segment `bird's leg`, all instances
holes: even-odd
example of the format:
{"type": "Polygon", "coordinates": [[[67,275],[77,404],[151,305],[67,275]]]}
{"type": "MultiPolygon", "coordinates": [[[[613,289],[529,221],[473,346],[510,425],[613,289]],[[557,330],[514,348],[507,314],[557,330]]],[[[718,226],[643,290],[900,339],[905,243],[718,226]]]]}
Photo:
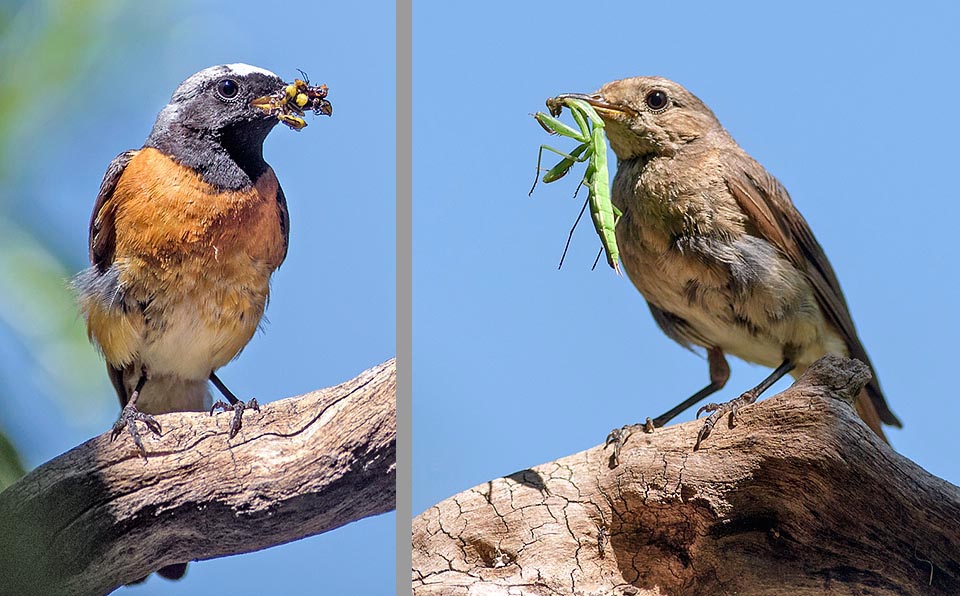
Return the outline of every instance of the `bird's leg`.
{"type": "MultiPolygon", "coordinates": [[[[651,432],[656,428],[660,428],[681,413],[696,403],[724,387],[730,375],[729,366],[721,349],[717,347],[708,348],[708,358],[710,383],[680,404],[654,419],[648,417],[643,425],[644,432],[651,432]]],[[[631,424],[617,429],[615,429],[608,434],[605,446],[613,445],[614,451],[611,457],[611,463],[615,467],[618,463],[620,449],[629,435],[631,424]]]]}
{"type": "Polygon", "coordinates": [[[786,358],[776,369],[755,387],[745,392],[737,398],[721,404],[713,403],[706,404],[698,410],[697,417],[704,412],[711,412],[700,431],[698,435],[694,450],[698,449],[702,441],[709,436],[717,421],[725,414],[729,413],[729,426],[733,428],[735,416],[740,407],[754,403],[760,395],[781,378],[794,369],[796,365],[792,358],[786,358]]]}
{"type": "Polygon", "coordinates": [[[643,428],[650,433],[655,428],[661,428],[678,415],[705,398],[723,388],[730,377],[730,369],[722,350],[717,347],[708,348],[708,359],[710,383],[687,399],[665,413],[653,419],[648,418],[643,428]]]}
{"type": "Polygon", "coordinates": [[[160,424],[151,416],[137,410],[136,403],[147,380],[147,374],[145,368],[143,368],[137,383],[127,402],[124,406],[118,419],[114,425],[111,434],[111,442],[126,428],[142,456],[146,459],[146,452],[136,425],[136,421],[143,422],[150,431],[157,435],[161,434],[160,424]]]}
{"type": "Polygon", "coordinates": [[[217,408],[223,411],[234,410],[234,416],[230,430],[229,438],[233,438],[238,433],[242,426],[242,414],[245,409],[250,408],[260,412],[259,405],[256,398],[252,398],[246,403],[236,397],[212,371],[210,375],[210,380],[227,400],[229,403],[219,400],[214,403],[210,410],[211,416],[217,408]]]}

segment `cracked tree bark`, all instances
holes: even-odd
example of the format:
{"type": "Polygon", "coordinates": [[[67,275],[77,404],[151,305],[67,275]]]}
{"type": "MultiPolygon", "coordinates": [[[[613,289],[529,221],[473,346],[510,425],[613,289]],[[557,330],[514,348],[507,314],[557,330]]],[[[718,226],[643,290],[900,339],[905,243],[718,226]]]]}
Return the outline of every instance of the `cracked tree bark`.
{"type": "Polygon", "coordinates": [[[111,442],[108,434],[101,435],[46,463],[0,494],[0,594],[103,594],[169,564],[254,551],[327,531],[362,518],[395,509],[395,460],[396,438],[395,406],[396,360],[390,360],[343,384],[263,406],[261,412],[246,411],[242,430],[232,441],[227,438],[233,414],[175,413],[156,417],[163,427],[162,437],[144,436],[148,459],[141,458],[128,435],[111,442]]]}
{"type": "Polygon", "coordinates": [[[854,414],[850,401],[869,378],[869,370],[858,361],[827,357],[813,366],[789,390],[739,412],[735,429],[720,424],[698,452],[691,451],[701,424],[693,422],[660,429],[649,435],[636,427],[626,441],[617,467],[611,467],[610,450],[601,446],[492,481],[452,497],[420,514],[413,522],[414,596],[499,595],[632,595],[797,594],[960,595],[960,489],[925,472],[880,441],[854,414]]]}

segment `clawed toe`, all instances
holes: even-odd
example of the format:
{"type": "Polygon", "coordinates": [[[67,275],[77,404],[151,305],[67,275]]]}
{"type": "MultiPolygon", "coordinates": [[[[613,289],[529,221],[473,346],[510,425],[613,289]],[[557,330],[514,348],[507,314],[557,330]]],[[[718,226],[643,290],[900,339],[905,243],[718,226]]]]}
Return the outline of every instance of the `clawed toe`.
{"type": "Polygon", "coordinates": [[[120,416],[113,426],[111,434],[111,442],[117,438],[125,429],[133,440],[141,455],[146,459],[146,452],[136,422],[141,422],[154,434],[160,436],[162,430],[160,425],[153,416],[139,411],[132,404],[128,404],[122,410],[120,416]]]}
{"type": "Polygon", "coordinates": [[[608,435],[605,442],[605,448],[613,444],[613,453],[611,456],[610,461],[611,467],[616,467],[619,463],[619,456],[621,448],[629,436],[629,426],[624,426],[620,428],[612,430],[608,435]]]}
{"type": "Polygon", "coordinates": [[[643,425],[643,429],[645,433],[651,433],[655,431],[658,427],[655,421],[651,417],[647,417],[643,425]]]}
{"type": "Polygon", "coordinates": [[[705,420],[704,424],[698,433],[696,442],[693,450],[696,451],[699,449],[701,442],[707,438],[710,434],[715,424],[716,420],[712,415],[705,420]]]}
{"type": "Polygon", "coordinates": [[[741,407],[752,403],[756,400],[756,396],[750,392],[746,392],[738,397],[722,404],[712,403],[707,404],[700,408],[697,413],[697,419],[703,412],[709,412],[710,414],[704,421],[704,425],[698,433],[697,440],[694,447],[694,451],[698,450],[701,444],[711,433],[717,422],[725,415],[729,414],[728,423],[729,428],[734,428],[736,415],[741,407]]]}
{"type": "Polygon", "coordinates": [[[720,404],[711,402],[711,403],[706,404],[697,410],[695,417],[695,419],[699,419],[702,414],[706,412],[714,412],[719,409],[726,404],[720,404]]]}
{"type": "Polygon", "coordinates": [[[232,404],[219,400],[212,405],[210,411],[210,415],[213,415],[216,410],[227,411],[233,411],[234,415],[230,429],[229,438],[231,439],[239,432],[242,427],[242,420],[243,412],[247,409],[252,409],[260,413],[259,405],[256,398],[251,398],[247,403],[240,400],[232,404]]]}

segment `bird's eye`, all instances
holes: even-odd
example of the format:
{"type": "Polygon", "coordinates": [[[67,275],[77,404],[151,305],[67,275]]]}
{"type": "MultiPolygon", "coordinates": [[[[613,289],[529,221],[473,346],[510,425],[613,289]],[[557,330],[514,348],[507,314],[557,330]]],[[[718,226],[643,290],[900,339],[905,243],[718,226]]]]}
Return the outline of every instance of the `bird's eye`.
{"type": "Polygon", "coordinates": [[[236,97],[239,92],[240,88],[239,84],[236,80],[227,78],[222,80],[217,83],[217,92],[219,96],[225,99],[232,99],[236,97]]]}
{"type": "Polygon", "coordinates": [[[659,111],[666,108],[668,104],[668,97],[665,91],[659,90],[653,90],[646,95],[645,102],[650,109],[654,111],[659,111]]]}

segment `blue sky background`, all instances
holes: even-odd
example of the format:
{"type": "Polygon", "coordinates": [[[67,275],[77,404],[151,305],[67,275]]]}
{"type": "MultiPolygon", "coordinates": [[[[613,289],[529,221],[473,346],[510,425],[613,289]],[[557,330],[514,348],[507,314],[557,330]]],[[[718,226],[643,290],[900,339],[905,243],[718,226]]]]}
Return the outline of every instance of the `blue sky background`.
{"type": "MultiPolygon", "coordinates": [[[[50,69],[83,55],[75,84],[50,103],[18,132],[16,167],[2,193],[3,206],[12,222],[36,229],[72,273],[87,265],[87,224],[103,173],[117,152],[141,146],[158,114],[182,79],[203,68],[219,63],[246,62],[269,69],[290,81],[303,69],[315,83],[327,83],[334,112],[333,118],[307,116],[309,126],[299,134],[279,125],[266,141],[264,152],[285,190],[291,218],[291,242],[287,260],[274,277],[265,333],[257,335],[238,359],[222,369],[221,378],[241,397],[256,396],[261,403],[340,383],[395,355],[395,18],[392,4],[327,3],[271,4],[235,0],[230,2],[92,3],[99,6],[95,33],[36,69],[50,69]]],[[[183,582],[170,582],[153,577],[140,587],[121,589],[123,594],[392,594],[395,580],[395,515],[388,514],[354,523],[333,532],[258,553],[193,564],[183,582]]],[[[85,346],[69,367],[80,372],[62,382],[51,381],[50,369],[67,368],[68,362],[32,354],[9,326],[0,325],[0,384],[3,390],[0,424],[33,467],[106,430],[116,418],[120,408],[94,348],[85,346]]],[[[53,22],[60,40],[74,37],[70,21],[57,25],[66,2],[14,4],[5,42],[13,44],[53,22]]],[[[28,309],[40,296],[20,296],[15,275],[3,295],[4,307],[28,309]]],[[[44,72],[31,72],[24,84],[41,93],[44,72]]]]}
{"type": "MultiPolygon", "coordinates": [[[[562,271],[556,271],[564,242],[584,198],[571,199],[576,177],[539,188],[529,197],[538,146],[549,139],[529,114],[544,109],[544,99],[561,92],[591,92],[607,81],[637,75],[661,75],[678,81],[705,101],[736,140],[784,183],[824,247],[839,276],[860,335],[876,367],[889,402],[906,427],[888,433],[895,449],[937,476],[960,484],[955,428],[960,411],[955,385],[958,303],[956,225],[960,215],[956,177],[960,113],[957,109],[958,8],[945,4],[863,4],[811,3],[601,2],[520,2],[502,6],[422,1],[414,5],[414,492],[413,513],[476,484],[600,444],[610,429],[662,413],[707,383],[707,363],[662,335],[634,287],[603,265],[589,271],[600,244],[587,220],[578,228],[562,271]]],[[[756,383],[770,371],[731,358],[732,378],[718,398],[730,399],[756,383]]]]}
{"type": "MultiPolygon", "coordinates": [[[[662,336],[632,285],[603,267],[589,271],[599,245],[588,225],[579,227],[562,272],[555,267],[579,205],[571,180],[541,187],[528,199],[538,146],[548,138],[529,116],[556,92],[593,90],[611,79],[644,74],[662,74],[683,84],[709,104],[732,135],[786,185],[825,248],[840,278],[860,333],[903,430],[889,432],[895,448],[934,474],[960,484],[953,429],[960,405],[953,393],[953,337],[960,328],[953,222],[960,220],[954,176],[960,118],[955,105],[958,9],[946,4],[871,4],[869,9],[815,2],[799,5],[597,2],[590,5],[563,1],[490,4],[423,2],[414,5],[414,513],[478,483],[594,446],[611,428],[660,413],[706,383],[706,363],[662,336]]],[[[293,78],[298,67],[329,86],[334,118],[313,118],[301,134],[277,128],[264,147],[288,197],[292,222],[290,257],[274,278],[269,325],[221,375],[237,393],[267,401],[339,382],[394,355],[394,12],[391,3],[271,5],[240,1],[172,2],[156,6],[106,2],[100,30],[68,96],[53,98],[19,130],[17,168],[0,195],[8,218],[39,231],[54,253],[69,262],[65,277],[86,265],[86,224],[103,172],[117,152],[140,146],[175,87],[184,77],[211,64],[245,61],[293,78]]],[[[393,590],[394,515],[387,515],[269,551],[194,564],[183,583],[150,580],[129,594],[293,593],[386,594],[393,590]]],[[[109,428],[117,413],[116,399],[92,347],[68,367],[57,355],[38,359],[8,327],[0,326],[0,423],[32,467],[109,428]],[[53,382],[50,375],[65,367],[83,374],[53,382]]],[[[50,0],[15,9],[3,42],[11,44],[60,4],[50,0]]],[[[720,397],[731,398],[769,372],[731,359],[733,377],[720,397]]],[[[29,301],[8,286],[1,306],[28,308],[29,301]]]]}

